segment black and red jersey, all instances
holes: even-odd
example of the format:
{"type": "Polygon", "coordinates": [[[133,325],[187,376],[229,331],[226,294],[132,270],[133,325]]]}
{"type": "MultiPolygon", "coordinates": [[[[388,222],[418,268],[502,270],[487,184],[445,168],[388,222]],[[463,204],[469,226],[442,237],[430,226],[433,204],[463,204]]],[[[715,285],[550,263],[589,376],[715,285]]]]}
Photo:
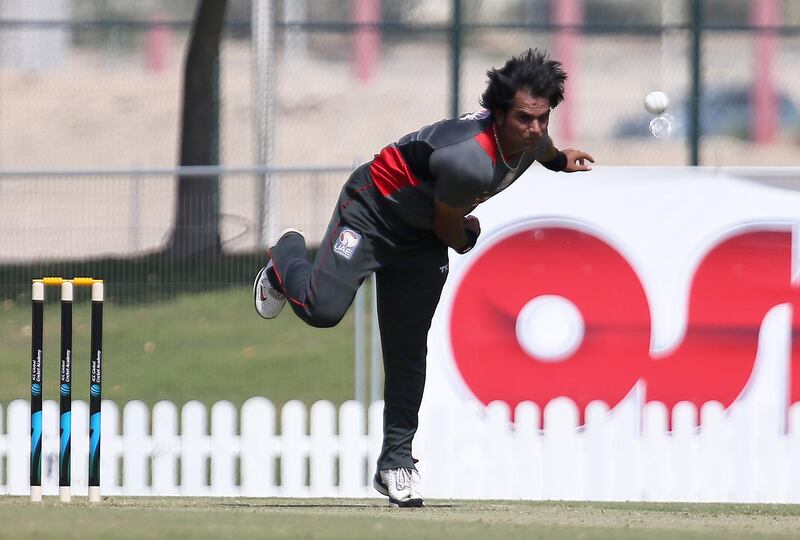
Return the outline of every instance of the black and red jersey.
{"type": "Polygon", "coordinates": [[[493,119],[490,111],[483,110],[455,119],[442,120],[405,136],[384,148],[370,163],[369,171],[377,190],[404,221],[415,228],[431,229],[435,199],[453,207],[470,209],[506,188],[522,174],[534,161],[534,156],[524,154],[509,161],[515,168],[509,169],[500,157],[493,130],[493,119]]]}

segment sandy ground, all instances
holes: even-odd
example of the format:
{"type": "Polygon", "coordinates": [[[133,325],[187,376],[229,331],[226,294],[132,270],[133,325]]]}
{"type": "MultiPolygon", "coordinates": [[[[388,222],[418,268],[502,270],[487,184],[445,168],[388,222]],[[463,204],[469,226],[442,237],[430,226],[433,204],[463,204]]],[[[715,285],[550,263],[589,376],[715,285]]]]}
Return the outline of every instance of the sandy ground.
{"type": "MultiPolygon", "coordinates": [[[[157,168],[176,166],[178,152],[181,99],[182,42],[176,39],[165,72],[149,72],[137,52],[73,50],[61,68],[32,73],[0,67],[0,171],[157,168]]],[[[443,43],[420,40],[386,46],[371,81],[358,81],[347,58],[347,41],[341,36],[323,34],[311,39],[307,56],[279,57],[273,163],[281,165],[348,166],[370,159],[385,143],[449,114],[449,54],[443,43]]],[[[74,179],[47,177],[21,180],[0,177],[0,261],[31,260],[43,257],[121,255],[155,250],[165,242],[174,216],[175,181],[170,177],[90,177],[74,179]]],[[[677,96],[686,92],[689,72],[682,39],[618,38],[585,38],[580,51],[581,71],[573,71],[575,136],[570,142],[561,137],[566,105],[554,111],[551,131],[558,144],[586,148],[602,165],[684,165],[690,160],[687,144],[680,140],[614,140],[610,136],[617,119],[642,112],[641,97],[655,87],[677,96]]],[[[256,163],[252,63],[248,43],[227,41],[223,51],[221,156],[223,165],[243,167],[256,163]]],[[[290,225],[304,228],[312,240],[321,236],[345,173],[276,176],[272,222],[275,229],[290,225]]],[[[221,197],[223,242],[229,251],[253,250],[264,240],[259,233],[261,205],[259,179],[246,174],[224,177],[221,197]]],[[[509,32],[492,34],[468,43],[462,67],[461,110],[474,110],[485,84],[485,70],[524,46],[551,46],[547,36],[509,32]]],[[[800,165],[798,140],[784,139],[764,147],[728,139],[705,141],[701,156],[706,165],[800,165]]],[[[719,85],[748,82],[752,68],[752,42],[741,36],[706,43],[706,79],[719,85]]],[[[798,44],[784,38],[775,69],[778,86],[800,93],[795,69],[798,44]]]]}

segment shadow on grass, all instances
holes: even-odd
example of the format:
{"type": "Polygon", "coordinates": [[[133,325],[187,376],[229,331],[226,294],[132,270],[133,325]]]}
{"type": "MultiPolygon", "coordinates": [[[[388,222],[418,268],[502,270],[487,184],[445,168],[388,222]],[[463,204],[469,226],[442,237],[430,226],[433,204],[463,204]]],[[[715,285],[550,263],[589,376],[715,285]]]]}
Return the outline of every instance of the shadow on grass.
{"type": "MultiPolygon", "coordinates": [[[[301,502],[293,503],[289,503],[282,501],[278,503],[255,503],[257,504],[236,502],[237,503],[223,503],[219,506],[235,508],[256,508],[297,509],[303,509],[307,508],[316,509],[359,508],[367,508],[371,509],[389,507],[393,506],[386,501],[381,500],[377,500],[373,503],[353,502],[348,501],[325,503],[305,503],[301,502]]],[[[453,504],[436,504],[427,504],[422,508],[455,508],[459,505],[453,504]]],[[[412,510],[415,508],[408,508],[412,510]]]]}

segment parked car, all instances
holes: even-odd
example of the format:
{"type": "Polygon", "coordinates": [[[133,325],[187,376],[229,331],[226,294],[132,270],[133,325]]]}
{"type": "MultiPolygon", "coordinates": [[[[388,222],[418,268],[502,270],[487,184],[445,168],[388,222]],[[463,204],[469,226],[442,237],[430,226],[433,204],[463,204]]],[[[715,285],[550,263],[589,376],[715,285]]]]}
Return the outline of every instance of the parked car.
{"type": "MultiPolygon", "coordinates": [[[[703,95],[700,114],[701,136],[724,136],[747,140],[751,139],[751,89],[747,86],[714,88],[708,89],[703,95]]],[[[794,137],[800,139],[800,112],[789,96],[781,92],[778,96],[778,132],[780,136],[794,137]]],[[[643,111],[642,114],[620,120],[613,130],[613,135],[618,138],[650,137],[649,124],[653,116],[643,111]]],[[[667,113],[674,117],[672,137],[686,137],[689,130],[689,109],[688,100],[684,99],[668,109],[667,113]]]]}

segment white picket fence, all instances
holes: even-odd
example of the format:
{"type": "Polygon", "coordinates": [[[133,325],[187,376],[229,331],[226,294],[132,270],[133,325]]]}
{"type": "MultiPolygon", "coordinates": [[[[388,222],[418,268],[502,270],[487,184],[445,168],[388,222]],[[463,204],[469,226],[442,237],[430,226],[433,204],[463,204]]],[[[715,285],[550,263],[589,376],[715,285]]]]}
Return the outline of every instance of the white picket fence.
{"type": "MultiPolygon", "coordinates": [[[[689,403],[678,404],[672,412],[672,431],[668,431],[668,410],[657,402],[643,407],[618,406],[612,413],[604,403],[594,402],[585,410],[585,425],[578,427],[579,412],[571,401],[563,397],[550,402],[543,411],[544,429],[540,429],[541,410],[531,402],[518,405],[513,416],[507,405],[497,402],[485,407],[426,405],[415,445],[427,497],[444,498],[777,502],[800,503],[800,404],[789,409],[787,432],[764,424],[755,410],[737,405],[726,411],[716,402],[706,403],[699,412],[689,403]]],[[[139,401],[127,402],[121,412],[112,401],[103,401],[101,489],[105,495],[148,495],[326,497],[372,497],[371,478],[382,438],[382,402],[376,402],[366,410],[359,402],[347,402],[337,411],[332,403],[320,400],[308,409],[299,401],[286,402],[278,419],[274,405],[265,398],[252,398],[238,411],[230,402],[220,401],[208,412],[200,402],[188,402],[180,410],[170,402],[158,402],[151,411],[139,401]]],[[[0,416],[0,484],[0,493],[28,494],[29,452],[29,402],[17,399],[0,416]]],[[[87,494],[88,405],[77,400],[73,404],[73,493],[87,494]]],[[[58,410],[54,400],[44,403],[43,492],[57,494],[58,410]]]]}

